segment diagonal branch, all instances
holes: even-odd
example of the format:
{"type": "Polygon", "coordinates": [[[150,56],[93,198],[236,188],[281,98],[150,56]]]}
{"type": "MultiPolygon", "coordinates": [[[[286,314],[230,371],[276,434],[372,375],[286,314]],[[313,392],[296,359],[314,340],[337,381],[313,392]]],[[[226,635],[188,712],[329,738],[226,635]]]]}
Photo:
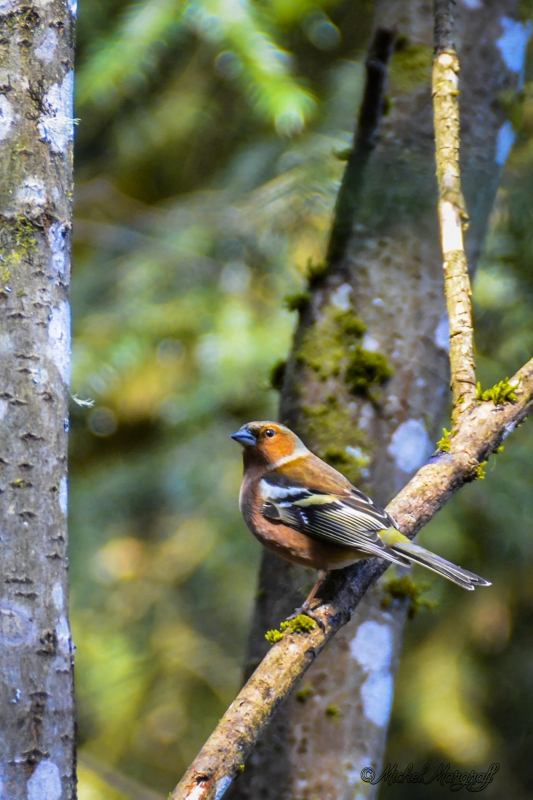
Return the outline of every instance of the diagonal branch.
{"type": "Polygon", "coordinates": [[[450,328],[450,351],[451,385],[454,405],[453,418],[455,422],[460,414],[475,400],[476,390],[470,281],[463,239],[463,222],[468,218],[462,192],[459,161],[460,127],[459,123],[458,78],[460,67],[454,44],[454,20],[452,12],[453,0],[434,0],[435,24],[434,34],[435,52],[432,80],[434,112],[435,147],[439,193],[438,213],[440,227],[446,297],[450,328]]]}
{"type": "MultiPolygon", "coordinates": [[[[453,46],[454,26],[450,0],[435,0],[435,29],[436,51],[433,82],[434,89],[439,211],[447,299],[451,333],[451,365],[456,425],[449,452],[437,452],[387,507],[404,533],[413,537],[462,486],[478,476],[480,466],[530,411],[533,405],[533,360],[527,363],[511,382],[518,385],[516,403],[496,406],[492,401],[477,403],[475,399],[475,379],[469,279],[462,234],[462,221],[466,216],[462,197],[458,162],[459,142],[459,117],[457,94],[459,64],[453,46]]],[[[308,633],[288,633],[271,649],[232,704],[171,796],[171,800],[219,800],[244,767],[244,761],[279,706],[283,703],[326,644],[349,619],[367,590],[387,568],[387,563],[372,558],[330,576],[323,590],[323,604],[318,611],[325,625],[324,632],[315,627],[308,633]]],[[[327,261],[329,272],[340,272],[341,261],[351,234],[354,214],[359,200],[362,181],[381,116],[385,68],[394,38],[394,31],[389,31],[380,57],[368,58],[367,99],[369,103],[366,130],[364,124],[363,103],[355,145],[349,159],[338,198],[327,261]],[[372,76],[375,80],[374,88],[370,90],[372,76]]]]}
{"type": "MultiPolygon", "coordinates": [[[[316,627],[308,634],[300,633],[288,634],[272,648],[234,701],[205,745],[172,794],[170,800],[219,800],[234,779],[244,767],[246,757],[278,707],[286,698],[327,643],[348,620],[367,590],[387,568],[387,564],[377,558],[371,558],[329,577],[324,592],[326,603],[318,610],[325,625],[324,633],[316,627]]],[[[514,376],[512,383],[517,385],[515,403],[496,406],[492,401],[475,403],[464,409],[455,435],[450,442],[450,451],[445,453],[438,451],[386,508],[405,534],[412,537],[440,510],[457,490],[477,477],[480,465],[526,417],[533,407],[533,358],[514,376]]]]}

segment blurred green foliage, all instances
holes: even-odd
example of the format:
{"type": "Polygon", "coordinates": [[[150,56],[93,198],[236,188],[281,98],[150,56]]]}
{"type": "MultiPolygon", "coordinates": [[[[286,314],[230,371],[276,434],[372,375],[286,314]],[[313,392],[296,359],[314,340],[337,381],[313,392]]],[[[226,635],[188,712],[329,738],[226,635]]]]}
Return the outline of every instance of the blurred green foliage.
{"type": "Polygon", "coordinates": [[[269,386],[269,371],[288,351],[294,316],[282,305],[285,294],[301,289],[307,262],[321,260],[342,165],[332,152],[349,144],[364,70],[353,56],[364,47],[371,19],[348,3],[205,1],[152,0],[137,5],[88,1],[80,7],[79,33],[77,175],[73,293],[74,325],[73,394],[95,405],[73,403],[71,462],[71,570],[81,752],[80,799],[143,797],[147,785],[164,798],[233,697],[238,686],[255,587],[260,547],[245,530],[237,505],[241,473],[240,451],[228,437],[244,420],[276,416],[277,395],[269,386]]]}
{"type": "MultiPolygon", "coordinates": [[[[252,606],[260,547],[246,531],[236,506],[241,473],[240,452],[227,436],[247,420],[276,416],[277,395],[269,386],[269,372],[288,352],[294,317],[282,303],[287,294],[301,292],[307,263],[321,263],[342,163],[333,154],[349,147],[363,76],[362,60],[371,23],[372,3],[343,0],[151,0],[136,4],[115,0],[84,0],[79,21],[77,181],[73,294],[74,324],[73,394],[95,405],[72,404],[71,489],[71,575],[79,711],[81,800],[164,799],[236,692],[252,606]]],[[[438,580],[431,591],[439,605],[410,622],[390,741],[390,758],[402,764],[447,760],[468,769],[497,760],[512,797],[530,797],[533,778],[528,753],[533,746],[533,656],[529,627],[533,604],[529,567],[533,559],[531,468],[533,438],[526,425],[488,465],[485,482],[468,487],[425,531],[421,540],[445,556],[476,568],[494,582],[493,590],[468,596],[438,580]]],[[[491,387],[522,364],[533,350],[533,201],[533,95],[527,82],[521,102],[521,134],[505,174],[484,259],[475,284],[477,339],[481,385],[491,387]]],[[[385,788],[382,796],[416,796],[417,786],[385,788]]]]}

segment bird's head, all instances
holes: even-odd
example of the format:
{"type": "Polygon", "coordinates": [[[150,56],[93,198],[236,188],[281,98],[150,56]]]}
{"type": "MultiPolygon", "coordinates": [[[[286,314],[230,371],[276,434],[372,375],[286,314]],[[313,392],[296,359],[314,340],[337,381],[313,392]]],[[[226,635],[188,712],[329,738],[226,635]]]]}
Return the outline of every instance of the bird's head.
{"type": "Polygon", "coordinates": [[[272,469],[294,458],[308,454],[308,450],[303,443],[288,427],[275,422],[261,421],[259,422],[251,422],[244,425],[235,433],[231,437],[242,445],[244,449],[244,458],[245,464],[260,463],[272,469]]]}

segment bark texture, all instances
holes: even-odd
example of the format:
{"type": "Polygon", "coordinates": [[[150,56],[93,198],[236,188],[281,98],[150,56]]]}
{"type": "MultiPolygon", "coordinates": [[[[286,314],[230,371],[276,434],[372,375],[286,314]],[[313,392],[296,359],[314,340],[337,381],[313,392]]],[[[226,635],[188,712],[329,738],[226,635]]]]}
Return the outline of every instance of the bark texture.
{"type": "Polygon", "coordinates": [[[75,737],[72,648],[68,618],[67,549],[67,453],[70,322],[69,300],[73,118],[72,105],[74,0],[5,1],[0,3],[0,138],[1,142],[0,237],[0,489],[1,500],[0,661],[0,797],[34,800],[69,800],[75,796],[75,737]]]}
{"type": "MultiPolygon", "coordinates": [[[[380,559],[370,558],[344,570],[330,573],[324,587],[324,603],[317,611],[323,621],[324,631],[315,625],[309,633],[289,631],[272,647],[230,707],[205,745],[172,794],[169,800],[220,800],[235,777],[241,774],[247,755],[274,714],[306,672],[312,669],[318,655],[339,629],[347,623],[366,592],[387,567],[380,559]]],[[[496,405],[491,401],[478,402],[465,411],[447,452],[437,451],[387,507],[387,511],[397,520],[402,530],[412,538],[464,484],[477,478],[480,466],[533,410],[533,358],[511,379],[516,388],[516,402],[496,405]]],[[[383,631],[380,636],[363,634],[360,624],[354,643],[350,642],[349,650],[360,665],[372,668],[382,679],[391,678],[384,655],[395,644],[390,637],[388,646],[383,631]]],[[[280,794],[285,790],[274,773],[272,777],[273,788],[280,794]]],[[[383,698],[383,692],[375,691],[374,698],[383,698]]],[[[308,691],[303,690],[303,700],[310,696],[308,691]]],[[[372,619],[363,624],[372,624],[372,619]]]]}
{"type": "MultiPolygon", "coordinates": [[[[375,148],[358,161],[356,140],[352,163],[363,163],[351,188],[350,229],[341,255],[332,238],[325,270],[315,269],[309,278],[311,301],[302,309],[282,394],[281,417],[311,448],[384,505],[432,453],[449,395],[449,332],[439,239],[431,90],[433,51],[433,8],[422,0],[380,0],[376,6],[376,28],[397,33],[397,49],[391,64],[389,90],[391,106],[375,148]]],[[[232,800],[309,800],[313,797],[330,798],[374,797],[378,788],[359,781],[362,767],[379,769],[385,746],[392,691],[385,692],[382,707],[375,713],[365,701],[377,673],[364,652],[373,648],[372,632],[377,638],[390,634],[389,663],[380,666],[393,680],[407,604],[398,599],[382,608],[388,598],[386,585],[366,595],[353,620],[306,676],[314,698],[303,703],[295,694],[287,700],[251,755],[245,771],[231,793],[232,800]],[[350,643],[358,642],[358,657],[354,659],[350,643]],[[337,706],[339,715],[325,714],[326,708],[337,706]]],[[[471,265],[477,261],[503,162],[510,125],[497,99],[502,91],[516,90],[521,80],[520,68],[508,56],[502,19],[511,17],[526,38],[526,26],[519,27],[519,1],[507,0],[474,9],[458,2],[456,40],[462,63],[461,88],[463,190],[471,220],[465,246],[471,265]]],[[[249,649],[246,676],[259,664],[268,647],[263,635],[302,602],[311,579],[301,570],[264,553],[249,649]]]]}

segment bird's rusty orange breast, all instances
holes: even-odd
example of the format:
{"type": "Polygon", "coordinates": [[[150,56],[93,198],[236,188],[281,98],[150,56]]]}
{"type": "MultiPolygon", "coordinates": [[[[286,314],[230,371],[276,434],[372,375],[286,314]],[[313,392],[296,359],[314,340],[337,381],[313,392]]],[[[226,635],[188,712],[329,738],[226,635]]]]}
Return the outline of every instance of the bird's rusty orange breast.
{"type": "Polygon", "coordinates": [[[344,547],[331,543],[317,541],[286,525],[266,519],[261,512],[262,504],[258,497],[259,487],[258,476],[249,471],[244,478],[240,495],[240,508],[245,521],[251,531],[264,547],[287,560],[300,565],[317,570],[339,569],[352,563],[357,560],[369,556],[353,548],[344,547]]]}

